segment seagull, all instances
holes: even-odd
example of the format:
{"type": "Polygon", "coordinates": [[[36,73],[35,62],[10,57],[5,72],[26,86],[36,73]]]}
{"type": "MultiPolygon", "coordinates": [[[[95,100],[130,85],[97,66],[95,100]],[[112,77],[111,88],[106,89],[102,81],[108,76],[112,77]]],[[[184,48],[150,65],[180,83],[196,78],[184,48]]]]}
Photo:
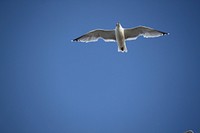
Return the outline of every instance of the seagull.
{"type": "Polygon", "coordinates": [[[125,41],[131,40],[135,40],[140,36],[142,36],[146,38],[152,38],[161,36],[166,35],[170,34],[169,33],[156,30],[152,28],[144,26],[140,26],[132,28],[127,28],[127,29],[122,27],[120,23],[118,22],[116,25],[115,29],[111,30],[97,29],[91,31],[77,38],[72,40],[72,42],[92,42],[96,41],[100,38],[104,40],[106,42],[117,42],[118,46],[118,52],[126,52],[128,51],[126,46],[126,42],[125,41]]]}

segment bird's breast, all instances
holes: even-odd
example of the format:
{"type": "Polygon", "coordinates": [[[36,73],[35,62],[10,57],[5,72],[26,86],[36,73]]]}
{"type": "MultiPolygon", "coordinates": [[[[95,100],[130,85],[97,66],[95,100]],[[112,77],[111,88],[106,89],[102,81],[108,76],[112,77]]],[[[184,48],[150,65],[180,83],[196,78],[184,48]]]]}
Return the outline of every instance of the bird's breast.
{"type": "Polygon", "coordinates": [[[120,43],[124,42],[124,29],[120,27],[118,28],[116,28],[115,31],[116,39],[118,43],[120,43]]]}

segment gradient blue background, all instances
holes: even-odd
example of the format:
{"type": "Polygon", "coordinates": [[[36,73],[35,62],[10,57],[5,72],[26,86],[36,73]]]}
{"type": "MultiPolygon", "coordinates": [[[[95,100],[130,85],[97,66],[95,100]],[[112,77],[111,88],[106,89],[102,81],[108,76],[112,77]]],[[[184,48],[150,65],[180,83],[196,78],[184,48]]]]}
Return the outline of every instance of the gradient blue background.
{"type": "Polygon", "coordinates": [[[198,0],[126,0],[118,1],[114,0],[98,1],[90,0],[76,1],[78,0],[56,1],[40,0],[42,1],[24,0],[13,1],[1,0],[0,5],[0,123],[0,133],[139,133],[182,133],[190,128],[196,133],[200,133],[200,45],[199,40],[200,9],[198,0]],[[101,40],[97,42],[89,43],[72,43],[71,40],[95,28],[114,29],[115,25],[118,21],[126,28],[142,25],[148,26],[166,32],[170,32],[169,36],[149,39],[139,38],[135,41],[127,41],[128,53],[118,53],[116,43],[106,43],[101,40]]]}

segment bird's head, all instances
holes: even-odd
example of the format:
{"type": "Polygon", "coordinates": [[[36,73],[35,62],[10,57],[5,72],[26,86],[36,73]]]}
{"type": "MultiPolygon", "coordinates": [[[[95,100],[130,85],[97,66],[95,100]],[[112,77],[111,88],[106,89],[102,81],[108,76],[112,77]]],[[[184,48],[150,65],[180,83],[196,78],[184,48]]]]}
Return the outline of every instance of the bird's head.
{"type": "Polygon", "coordinates": [[[121,25],[118,21],[116,24],[116,28],[117,26],[118,28],[122,26],[121,25]]]}

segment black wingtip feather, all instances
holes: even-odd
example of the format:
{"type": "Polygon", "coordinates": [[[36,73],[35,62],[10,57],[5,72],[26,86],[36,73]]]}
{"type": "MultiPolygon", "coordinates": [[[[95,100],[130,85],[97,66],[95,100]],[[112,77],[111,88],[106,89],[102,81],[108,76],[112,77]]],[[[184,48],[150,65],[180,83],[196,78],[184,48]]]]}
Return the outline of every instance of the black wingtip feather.
{"type": "Polygon", "coordinates": [[[162,32],[163,35],[168,35],[170,34],[166,32],[162,32]]]}
{"type": "Polygon", "coordinates": [[[78,42],[78,41],[77,37],[76,39],[73,39],[72,42],[78,42]]]}
{"type": "Polygon", "coordinates": [[[81,37],[74,39],[73,38],[72,42],[79,42],[80,40],[79,41],[80,38],[81,37]]]}
{"type": "Polygon", "coordinates": [[[79,37],[74,39],[73,38],[72,42],[80,42],[80,38],[84,37],[82,36],[79,37]]]}

